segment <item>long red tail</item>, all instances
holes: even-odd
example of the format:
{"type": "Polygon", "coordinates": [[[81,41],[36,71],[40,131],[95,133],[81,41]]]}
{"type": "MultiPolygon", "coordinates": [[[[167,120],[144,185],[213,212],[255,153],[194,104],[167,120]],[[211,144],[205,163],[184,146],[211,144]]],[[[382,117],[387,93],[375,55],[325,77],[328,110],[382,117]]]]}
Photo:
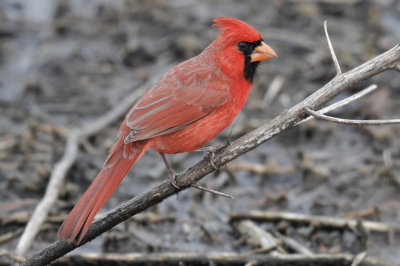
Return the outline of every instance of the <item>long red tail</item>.
{"type": "Polygon", "coordinates": [[[80,243],[82,239],[88,230],[95,216],[100,210],[121,182],[131,167],[144,153],[148,149],[146,143],[147,142],[136,142],[124,144],[124,138],[120,137],[114,145],[103,167],[95,179],[72,210],[58,231],[58,237],[60,240],[64,239],[68,239],[73,242],[80,243]]]}

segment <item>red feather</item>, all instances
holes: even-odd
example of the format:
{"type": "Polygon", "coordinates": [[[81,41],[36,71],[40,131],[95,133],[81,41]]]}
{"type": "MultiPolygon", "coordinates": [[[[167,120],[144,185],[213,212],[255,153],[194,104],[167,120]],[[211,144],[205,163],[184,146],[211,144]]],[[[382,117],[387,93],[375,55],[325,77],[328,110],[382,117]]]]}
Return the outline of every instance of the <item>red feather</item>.
{"type": "Polygon", "coordinates": [[[74,242],[78,243],[82,240],[95,216],[100,210],[121,182],[131,167],[144,153],[148,149],[145,142],[136,142],[128,144],[124,144],[123,137],[130,130],[123,124],[120,131],[120,137],[114,145],[103,167],[95,179],[72,210],[60,228],[58,234],[58,239],[69,239],[74,242]]]}
{"type": "Polygon", "coordinates": [[[253,27],[249,25],[242,21],[233,18],[225,17],[218,17],[214,19],[215,24],[211,25],[219,30],[220,30],[220,35],[217,40],[219,45],[223,46],[227,46],[238,43],[239,41],[252,42],[262,39],[261,34],[253,27]]]}

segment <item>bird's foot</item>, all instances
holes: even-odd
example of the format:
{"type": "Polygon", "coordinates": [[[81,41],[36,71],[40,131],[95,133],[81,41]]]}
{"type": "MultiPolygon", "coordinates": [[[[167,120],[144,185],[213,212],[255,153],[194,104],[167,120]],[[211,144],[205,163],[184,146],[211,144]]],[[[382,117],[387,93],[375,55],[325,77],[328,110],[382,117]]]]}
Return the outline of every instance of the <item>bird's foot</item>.
{"type": "Polygon", "coordinates": [[[227,141],[225,145],[223,147],[225,148],[229,146],[230,146],[231,142],[231,137],[230,135],[227,139],[227,141]]]}
{"type": "Polygon", "coordinates": [[[169,178],[170,183],[177,189],[181,189],[180,188],[177,184],[176,179],[176,175],[174,171],[170,165],[169,164],[165,156],[165,154],[161,153],[159,153],[162,158],[163,161],[166,167],[169,178]]]}
{"type": "Polygon", "coordinates": [[[171,169],[167,169],[168,174],[170,183],[176,188],[179,189],[181,188],[177,185],[176,179],[175,176],[176,178],[176,173],[170,168],[171,169]]]}
{"type": "Polygon", "coordinates": [[[215,157],[215,153],[219,150],[228,146],[229,146],[229,143],[225,144],[227,145],[221,146],[207,146],[201,147],[195,150],[195,151],[200,152],[208,152],[207,156],[209,160],[212,167],[216,170],[220,169],[215,165],[214,159],[215,157]]]}
{"type": "Polygon", "coordinates": [[[214,162],[215,152],[221,147],[209,146],[205,146],[197,149],[194,151],[201,152],[207,152],[208,154],[206,155],[208,158],[212,167],[216,170],[218,169],[214,162]]]}

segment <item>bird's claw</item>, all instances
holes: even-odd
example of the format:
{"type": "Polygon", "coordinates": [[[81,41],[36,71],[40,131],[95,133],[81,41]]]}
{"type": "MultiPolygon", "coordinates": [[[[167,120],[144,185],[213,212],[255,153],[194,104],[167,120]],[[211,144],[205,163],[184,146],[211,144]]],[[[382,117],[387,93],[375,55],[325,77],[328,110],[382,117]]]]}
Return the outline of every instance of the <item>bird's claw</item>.
{"type": "Polygon", "coordinates": [[[214,160],[215,155],[215,151],[211,152],[209,152],[208,155],[209,160],[212,167],[216,170],[218,170],[218,167],[215,165],[214,160]]]}
{"type": "Polygon", "coordinates": [[[176,178],[175,179],[176,175],[175,172],[172,170],[168,170],[168,174],[170,183],[177,189],[179,189],[181,188],[177,185],[176,178]]]}
{"type": "Polygon", "coordinates": [[[212,146],[205,146],[207,147],[202,147],[197,149],[196,151],[204,152],[208,152],[207,156],[209,160],[212,167],[216,170],[220,169],[215,165],[214,160],[215,155],[216,151],[220,149],[220,148],[224,148],[226,146],[220,146],[216,147],[212,146]]]}
{"type": "Polygon", "coordinates": [[[176,182],[176,175],[174,171],[169,164],[164,154],[163,153],[159,153],[167,169],[167,171],[170,183],[177,189],[180,189],[176,182]]]}

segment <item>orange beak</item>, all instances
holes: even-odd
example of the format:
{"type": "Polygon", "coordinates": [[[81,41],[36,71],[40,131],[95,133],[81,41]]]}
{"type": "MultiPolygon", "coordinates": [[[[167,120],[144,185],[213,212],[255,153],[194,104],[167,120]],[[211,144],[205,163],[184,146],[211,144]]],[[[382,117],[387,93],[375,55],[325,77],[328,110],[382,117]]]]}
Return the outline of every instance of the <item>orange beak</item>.
{"type": "Polygon", "coordinates": [[[263,41],[262,40],[261,45],[257,46],[251,55],[251,62],[262,61],[269,59],[276,58],[277,58],[277,56],[274,50],[270,47],[263,41]]]}

